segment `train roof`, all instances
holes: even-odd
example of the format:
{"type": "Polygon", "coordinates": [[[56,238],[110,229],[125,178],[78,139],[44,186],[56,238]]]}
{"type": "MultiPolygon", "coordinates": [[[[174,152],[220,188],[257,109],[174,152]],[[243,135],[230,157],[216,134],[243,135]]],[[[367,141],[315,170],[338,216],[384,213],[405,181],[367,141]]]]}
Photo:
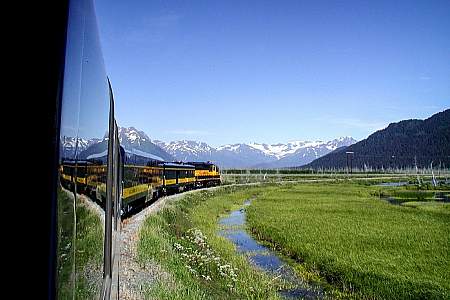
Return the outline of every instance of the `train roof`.
{"type": "Polygon", "coordinates": [[[125,153],[133,155],[135,155],[139,156],[153,160],[159,161],[162,162],[164,161],[164,159],[158,156],[140,150],[134,149],[132,148],[131,150],[125,149],[124,148],[125,153]]]}
{"type": "Polygon", "coordinates": [[[200,170],[203,169],[208,169],[212,166],[214,166],[212,165],[218,166],[213,163],[209,161],[207,162],[188,162],[186,163],[191,164],[195,166],[197,170],[198,169],[200,170]]]}
{"type": "Polygon", "coordinates": [[[69,166],[74,165],[72,166],[79,165],[89,165],[93,164],[92,162],[84,160],[64,160],[60,163],[63,165],[69,166]]]}
{"type": "Polygon", "coordinates": [[[166,167],[185,168],[195,168],[195,166],[190,164],[179,163],[169,162],[165,162],[159,165],[166,167]]]}
{"type": "Polygon", "coordinates": [[[107,156],[108,152],[108,150],[106,150],[100,153],[95,153],[88,156],[87,155],[87,159],[103,158],[107,156]]]}
{"type": "Polygon", "coordinates": [[[185,163],[190,164],[195,166],[196,165],[216,165],[212,162],[209,161],[205,162],[187,162],[185,163]]]}

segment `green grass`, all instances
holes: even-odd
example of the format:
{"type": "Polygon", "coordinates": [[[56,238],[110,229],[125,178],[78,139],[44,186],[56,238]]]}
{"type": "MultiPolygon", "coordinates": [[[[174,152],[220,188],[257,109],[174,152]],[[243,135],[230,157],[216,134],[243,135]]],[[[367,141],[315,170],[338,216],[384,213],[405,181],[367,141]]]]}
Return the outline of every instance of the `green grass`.
{"type": "Polygon", "coordinates": [[[101,222],[100,217],[87,208],[78,199],[76,205],[76,234],[74,239],[74,227],[73,199],[65,192],[59,189],[58,194],[58,250],[57,254],[58,260],[58,299],[72,299],[74,292],[77,299],[93,299],[99,292],[102,278],[103,240],[103,228],[101,222]]]}
{"type": "Polygon", "coordinates": [[[353,297],[372,299],[450,299],[450,213],[449,204],[430,202],[410,202],[404,206],[394,206],[372,195],[382,192],[392,191],[397,189],[366,186],[358,184],[340,183],[342,184],[296,184],[264,188],[248,208],[247,221],[254,235],[259,239],[267,242],[285,255],[294,259],[297,263],[298,269],[318,274],[334,287],[353,297]]]}
{"type": "Polygon", "coordinates": [[[73,265],[74,258],[73,255],[73,246],[74,222],[73,200],[64,192],[62,190],[58,190],[58,234],[57,261],[57,270],[58,278],[57,287],[58,297],[61,299],[72,299],[72,294],[74,289],[73,272],[74,274],[73,265]]]}
{"type": "Polygon", "coordinates": [[[138,247],[138,255],[140,263],[155,262],[162,266],[164,271],[156,283],[145,287],[146,298],[163,299],[277,299],[276,290],[283,284],[252,267],[248,262],[245,257],[237,254],[231,242],[217,235],[218,226],[217,222],[219,217],[233,209],[242,205],[244,201],[256,192],[259,188],[233,187],[227,187],[217,191],[203,191],[194,194],[184,195],[182,199],[170,204],[163,210],[157,214],[147,218],[140,232],[138,247]]]}
{"type": "MultiPolygon", "coordinates": [[[[237,184],[257,182],[270,183],[297,181],[312,181],[316,180],[327,181],[339,181],[339,182],[351,180],[358,180],[367,184],[372,184],[386,182],[393,182],[406,181],[412,183],[417,182],[417,177],[410,174],[400,174],[384,173],[380,174],[364,173],[355,173],[351,174],[341,173],[316,173],[312,174],[292,173],[284,173],[280,171],[280,173],[267,172],[256,170],[246,170],[245,172],[237,173],[227,173],[221,174],[222,182],[224,184],[237,184]]],[[[420,179],[430,181],[432,177],[431,175],[420,175],[420,179]]],[[[421,188],[431,187],[431,183],[423,183],[421,188]]],[[[437,176],[438,181],[446,178],[445,176],[437,176]]]]}
{"type": "Polygon", "coordinates": [[[101,286],[103,275],[103,225],[99,216],[90,210],[79,202],[78,201],[76,210],[77,214],[76,255],[75,256],[77,277],[76,294],[76,299],[91,299],[100,293],[101,286]]]}

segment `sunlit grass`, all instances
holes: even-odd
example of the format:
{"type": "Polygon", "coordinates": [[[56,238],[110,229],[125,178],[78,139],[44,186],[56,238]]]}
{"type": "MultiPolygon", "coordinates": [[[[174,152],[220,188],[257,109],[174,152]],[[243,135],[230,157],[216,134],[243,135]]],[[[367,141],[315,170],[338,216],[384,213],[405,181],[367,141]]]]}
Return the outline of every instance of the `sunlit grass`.
{"type": "Polygon", "coordinates": [[[280,283],[252,267],[244,257],[236,253],[233,245],[226,239],[217,235],[217,220],[223,214],[240,205],[255,192],[256,188],[227,188],[226,191],[207,192],[203,191],[197,194],[185,196],[154,216],[149,217],[145,222],[141,231],[138,248],[138,255],[142,264],[148,261],[157,261],[170,275],[170,281],[166,278],[157,278],[157,283],[147,287],[146,292],[148,298],[169,299],[277,299],[276,288],[280,283]]]}
{"type": "Polygon", "coordinates": [[[298,268],[316,272],[340,290],[353,292],[357,297],[388,299],[420,298],[425,299],[448,299],[450,295],[450,239],[449,231],[450,221],[449,204],[430,202],[420,202],[409,203],[408,207],[389,204],[372,195],[389,189],[352,184],[301,184],[266,188],[247,210],[248,222],[255,236],[270,243],[275,248],[300,263],[298,268]]]}

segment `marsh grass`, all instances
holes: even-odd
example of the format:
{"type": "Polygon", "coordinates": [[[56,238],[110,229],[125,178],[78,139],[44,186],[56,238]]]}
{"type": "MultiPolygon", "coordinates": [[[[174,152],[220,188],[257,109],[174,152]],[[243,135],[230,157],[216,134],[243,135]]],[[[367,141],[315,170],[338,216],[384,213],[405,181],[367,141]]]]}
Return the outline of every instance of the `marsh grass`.
{"type": "MultiPolygon", "coordinates": [[[[159,213],[147,219],[140,233],[138,252],[140,262],[157,261],[170,275],[170,279],[157,277],[156,282],[145,287],[146,297],[160,299],[278,299],[277,290],[287,287],[286,283],[276,280],[252,267],[244,256],[237,254],[233,245],[227,239],[217,235],[219,218],[242,206],[246,199],[255,198],[247,209],[248,227],[256,238],[282,255],[302,278],[322,285],[330,298],[377,299],[449,299],[449,268],[450,238],[447,231],[450,221],[450,204],[431,201],[409,201],[398,207],[381,200],[380,195],[395,194],[409,197],[412,191],[405,187],[376,187],[363,183],[339,182],[340,183],[268,184],[258,187],[227,187],[215,192],[203,191],[197,194],[185,195],[177,202],[172,203],[159,213]],[[220,274],[220,266],[226,266],[228,273],[220,274]]],[[[424,193],[426,199],[435,191],[424,193]]]]}
{"type": "MultiPolygon", "coordinates": [[[[306,173],[292,173],[287,170],[284,174],[280,169],[280,173],[275,173],[265,172],[263,169],[259,174],[259,170],[240,170],[241,172],[236,173],[228,172],[221,175],[223,185],[224,184],[236,184],[260,182],[265,183],[292,182],[291,183],[307,181],[334,181],[339,182],[352,180],[356,180],[364,184],[369,185],[377,183],[390,182],[401,182],[405,181],[413,184],[417,182],[417,176],[409,174],[381,173],[377,174],[371,173],[355,173],[351,174],[341,173],[316,173],[312,174],[306,173]]],[[[429,175],[421,175],[420,179],[425,182],[420,185],[422,189],[432,188],[431,180],[433,176],[429,175]]],[[[445,176],[435,176],[440,182],[448,178],[445,176]]]]}
{"type": "MultiPolygon", "coordinates": [[[[310,279],[319,280],[324,277],[327,283],[340,290],[347,297],[374,299],[450,299],[450,237],[448,229],[450,225],[450,213],[449,204],[417,201],[408,203],[408,207],[392,205],[379,199],[378,195],[384,193],[410,193],[406,188],[382,188],[349,183],[329,184],[293,184],[280,187],[272,186],[261,190],[258,197],[247,209],[247,222],[256,237],[297,262],[297,272],[305,274],[317,274],[310,279]]],[[[424,199],[428,198],[428,192],[423,192],[424,199]]]]}

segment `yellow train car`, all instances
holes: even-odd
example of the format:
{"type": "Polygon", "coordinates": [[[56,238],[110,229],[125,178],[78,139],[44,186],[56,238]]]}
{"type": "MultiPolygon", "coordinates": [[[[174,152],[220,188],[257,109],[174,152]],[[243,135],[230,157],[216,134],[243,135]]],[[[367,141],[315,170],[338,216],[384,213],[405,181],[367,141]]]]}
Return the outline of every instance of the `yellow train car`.
{"type": "Polygon", "coordinates": [[[76,172],[75,171],[76,167],[76,163],[74,162],[66,161],[68,162],[63,162],[60,167],[60,181],[61,185],[65,188],[73,191],[73,190],[75,186],[75,176],[76,172]]]}
{"type": "Polygon", "coordinates": [[[107,172],[107,166],[99,164],[100,165],[88,165],[86,172],[86,194],[101,201],[99,194],[99,189],[104,190],[104,195],[106,198],[106,187],[105,187],[107,172]]]}
{"type": "Polygon", "coordinates": [[[133,150],[125,150],[122,181],[122,209],[124,213],[130,212],[133,207],[141,206],[156,199],[163,194],[163,167],[158,164],[163,162],[162,158],[139,150],[131,149],[133,150]]]}
{"type": "Polygon", "coordinates": [[[163,168],[163,183],[164,193],[168,194],[180,192],[191,189],[195,187],[195,168],[193,165],[180,163],[163,163],[159,165],[163,168]]]}
{"type": "Polygon", "coordinates": [[[221,183],[220,171],[218,166],[210,162],[187,162],[195,167],[195,178],[197,187],[204,187],[220,185],[221,183]]]}
{"type": "Polygon", "coordinates": [[[72,191],[75,191],[75,185],[76,187],[76,193],[88,195],[93,199],[97,199],[102,204],[102,197],[106,198],[106,182],[107,166],[105,165],[95,163],[88,161],[79,161],[75,162],[71,161],[65,161],[60,167],[60,182],[63,187],[72,191]]]}
{"type": "Polygon", "coordinates": [[[156,166],[146,166],[124,165],[124,183],[122,194],[122,204],[127,206],[136,201],[141,200],[141,202],[145,203],[157,198],[161,192],[161,188],[163,183],[163,168],[156,166]]]}
{"type": "Polygon", "coordinates": [[[86,161],[79,161],[75,162],[71,161],[64,161],[60,167],[60,181],[62,186],[69,190],[74,191],[76,185],[76,193],[86,193],[87,186],[89,173],[90,163],[86,161]]]}

